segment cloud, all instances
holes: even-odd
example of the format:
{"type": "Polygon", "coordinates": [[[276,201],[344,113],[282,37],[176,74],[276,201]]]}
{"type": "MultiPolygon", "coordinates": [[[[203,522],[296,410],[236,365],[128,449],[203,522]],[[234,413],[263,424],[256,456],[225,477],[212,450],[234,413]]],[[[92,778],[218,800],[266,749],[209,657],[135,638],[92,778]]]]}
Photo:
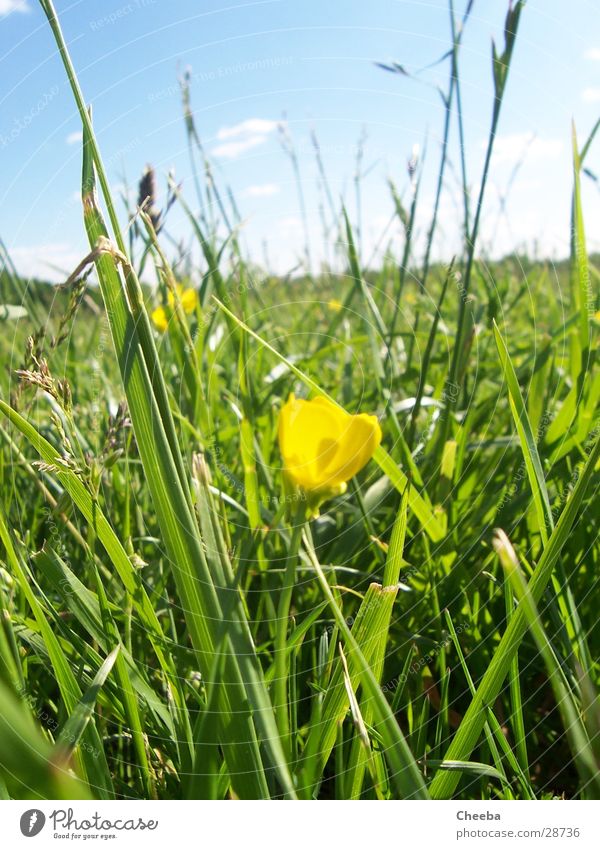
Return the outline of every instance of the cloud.
{"type": "Polygon", "coordinates": [[[279,122],[275,121],[257,118],[252,118],[230,127],[224,127],[218,130],[217,137],[220,140],[225,140],[242,136],[262,135],[266,135],[277,129],[279,122]]]}
{"type": "Polygon", "coordinates": [[[591,61],[600,61],[600,48],[596,47],[587,49],[584,53],[584,58],[591,61]]]}
{"type": "Polygon", "coordinates": [[[254,198],[271,196],[280,192],[280,188],[277,184],[271,183],[255,185],[246,188],[243,192],[243,196],[248,197],[254,197],[254,198]]]}
{"type": "Polygon", "coordinates": [[[588,87],[582,91],[581,95],[581,99],[585,102],[590,103],[596,103],[600,102],[600,88],[588,87]]]}
{"type": "Polygon", "coordinates": [[[212,154],[217,157],[222,158],[234,159],[249,150],[266,142],[267,136],[251,136],[251,137],[237,141],[225,143],[212,149],[212,154]]]}
{"type": "Polygon", "coordinates": [[[234,159],[249,150],[266,142],[268,135],[277,129],[279,122],[271,120],[256,118],[251,118],[233,126],[220,128],[217,133],[217,139],[224,143],[213,148],[212,152],[215,157],[234,159]]]}
{"type": "Polygon", "coordinates": [[[20,275],[26,279],[35,278],[51,282],[63,282],[78,264],[81,260],[85,252],[77,252],[72,245],[64,242],[51,242],[42,244],[30,245],[12,248],[10,254],[20,275]]]}
{"type": "MultiPolygon", "coordinates": [[[[496,164],[504,163],[516,164],[520,159],[525,157],[530,160],[553,159],[560,155],[564,147],[562,139],[541,138],[532,133],[515,133],[497,136],[494,145],[494,159],[496,164]]],[[[482,142],[481,146],[484,150],[488,142],[482,142]]]]}
{"type": "Polygon", "coordinates": [[[29,13],[31,10],[27,0],[0,0],[0,15],[7,15],[13,12],[29,13]]]}
{"type": "Polygon", "coordinates": [[[67,145],[73,145],[78,143],[82,141],[83,135],[81,131],[76,131],[67,135],[66,140],[67,145]]]}

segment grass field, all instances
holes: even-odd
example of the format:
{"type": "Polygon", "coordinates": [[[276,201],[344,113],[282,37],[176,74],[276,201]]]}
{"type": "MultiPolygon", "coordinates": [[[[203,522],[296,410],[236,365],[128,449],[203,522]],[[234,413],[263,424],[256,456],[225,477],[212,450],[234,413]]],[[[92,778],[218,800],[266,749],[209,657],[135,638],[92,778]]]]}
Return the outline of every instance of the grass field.
{"type": "MultiPolygon", "coordinates": [[[[447,265],[430,260],[438,220],[436,205],[423,258],[412,241],[422,163],[411,163],[407,193],[391,187],[406,240],[402,257],[389,253],[377,268],[366,265],[350,213],[336,207],[327,234],[342,270],[308,269],[284,280],[249,261],[241,245],[235,200],[209,180],[184,81],[185,131],[202,193],[171,185],[171,202],[184,209],[203,261],[195,266],[176,256],[154,201],[153,178],[147,174],[129,221],[112,197],[85,102],[50,0],[42,0],[70,80],[83,125],[82,215],[91,250],[62,288],[20,278],[3,250],[0,353],[0,796],[4,798],[142,798],[499,799],[600,798],[600,753],[597,502],[599,479],[598,258],[587,256],[580,183],[593,138],[574,140],[571,258],[558,266],[516,257],[485,263],[477,244],[493,144],[504,98],[510,96],[510,64],[523,3],[514,3],[492,61],[494,86],[488,154],[478,197],[464,196],[464,252],[447,265]],[[351,414],[377,415],[382,436],[341,490],[293,486],[294,462],[279,450],[280,411],[292,393],[300,400],[325,396],[351,414]]],[[[446,100],[447,113],[460,123],[458,60],[461,28],[457,26],[446,100]]],[[[322,452],[328,453],[333,410],[323,419],[322,452]]],[[[296,435],[300,451],[310,451],[313,434],[296,435]]],[[[447,162],[445,145],[439,162],[441,187],[447,162]]]]}

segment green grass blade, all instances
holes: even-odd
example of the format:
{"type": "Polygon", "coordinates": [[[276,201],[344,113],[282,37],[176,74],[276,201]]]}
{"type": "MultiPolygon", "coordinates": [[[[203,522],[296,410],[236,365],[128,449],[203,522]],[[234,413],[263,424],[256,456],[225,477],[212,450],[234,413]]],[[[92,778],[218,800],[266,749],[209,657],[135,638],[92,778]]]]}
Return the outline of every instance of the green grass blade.
{"type": "MultiPolygon", "coordinates": [[[[105,627],[97,596],[83,584],[64,561],[51,549],[46,547],[34,556],[34,564],[46,578],[62,600],[66,608],[95,642],[106,652],[109,647],[108,634],[105,627]]],[[[176,738],[177,734],[170,713],[149,684],[129,651],[121,643],[121,651],[117,660],[117,664],[122,662],[124,666],[124,677],[137,694],[136,699],[141,699],[172,738],[176,738]]]]}
{"type": "MultiPolygon", "coordinates": [[[[520,604],[508,626],[454,738],[445,757],[450,760],[467,760],[478,740],[486,718],[485,708],[493,704],[509,671],[512,660],[527,629],[527,620],[520,604]]],[[[588,486],[600,457],[600,439],[596,438],[583,469],[541,556],[529,585],[532,598],[537,604],[548,584],[554,567],[577,519],[588,486]]],[[[433,780],[430,791],[433,798],[449,798],[458,784],[458,777],[448,773],[439,774],[433,780]]]]}
{"type": "MultiPolygon", "coordinates": [[[[383,614],[382,620],[375,634],[377,638],[372,654],[371,665],[375,679],[380,685],[387,650],[390,625],[402,564],[408,517],[408,488],[402,495],[401,503],[393,527],[384,569],[383,585],[386,589],[385,599],[381,597],[383,614]]],[[[348,769],[347,782],[350,789],[349,798],[360,798],[365,771],[365,767],[370,766],[369,752],[359,735],[356,735],[352,748],[348,769]]],[[[363,699],[361,707],[363,720],[368,726],[371,722],[373,714],[372,705],[368,699],[363,699]]]]}
{"type": "Polygon", "coordinates": [[[572,243],[572,258],[574,282],[573,291],[573,305],[579,317],[578,336],[578,343],[574,348],[574,357],[572,363],[572,373],[575,380],[580,379],[587,372],[590,341],[589,318],[595,299],[591,285],[588,255],[586,245],[581,194],[581,157],[578,147],[575,126],[573,122],[572,129],[573,171],[574,178],[573,201],[572,243]]]}
{"type": "MultiPolygon", "coordinates": [[[[52,630],[44,612],[31,586],[27,573],[22,565],[14,547],[2,512],[0,509],[0,538],[5,548],[9,564],[30,606],[47,649],[54,673],[68,716],[72,716],[82,695],[78,682],[64,653],[59,641],[52,630]]],[[[113,798],[114,792],[102,741],[94,723],[90,723],[85,729],[84,744],[76,750],[76,759],[82,775],[100,798],[113,798]]]]}
{"type": "Polygon", "coordinates": [[[600,764],[596,760],[584,723],[562,669],[547,636],[534,599],[522,572],[516,553],[504,532],[499,530],[496,534],[494,546],[517,599],[522,609],[529,628],[535,639],[538,649],[544,660],[559,709],[562,715],[566,734],[569,740],[572,755],[580,775],[585,796],[593,789],[595,799],[600,793],[600,764]]]}
{"type": "Polygon", "coordinates": [[[308,543],[307,548],[314,566],[320,586],[329,605],[346,646],[348,660],[358,668],[361,684],[367,698],[372,702],[375,724],[381,736],[385,755],[391,773],[390,780],[395,786],[400,798],[428,799],[429,795],[420,771],[403,735],[368,662],[348,626],[341,610],[334,597],[320,564],[312,547],[308,543]]]}
{"type": "Polygon", "coordinates": [[[510,407],[518,434],[524,458],[538,518],[540,532],[545,545],[554,526],[553,517],[543,471],[535,437],[532,430],[527,411],[518,383],[515,370],[505,342],[494,320],[493,326],[496,343],[506,381],[508,386],[510,407]]]}
{"type": "MultiPolygon", "coordinates": [[[[499,758],[498,746],[504,755],[508,764],[519,778],[525,798],[535,799],[528,777],[528,772],[522,769],[511,749],[501,726],[492,709],[488,707],[486,722],[484,726],[484,731],[489,749],[498,766],[498,771],[505,775],[504,767],[499,758]]],[[[470,672],[452,619],[448,611],[446,609],[445,616],[449,631],[462,669],[472,696],[476,695],[476,689],[470,672]]]]}
{"type": "Polygon", "coordinates": [[[68,760],[71,754],[79,744],[85,730],[93,715],[98,695],[113,667],[121,648],[117,645],[105,659],[95,675],[91,685],[82,697],[71,713],[67,721],[62,728],[57,740],[57,746],[60,750],[59,758],[68,760]]]}
{"type": "MultiPolygon", "coordinates": [[[[519,666],[519,654],[517,650],[511,663],[508,675],[511,700],[511,713],[510,720],[515,741],[516,755],[524,775],[529,775],[529,760],[527,750],[527,742],[524,719],[519,666]]],[[[506,581],[504,585],[507,622],[511,619],[514,611],[513,598],[509,585],[506,581]]]]}
{"type": "Polygon", "coordinates": [[[94,527],[98,537],[105,549],[133,603],[138,611],[142,622],[153,642],[158,659],[165,670],[174,675],[174,670],[161,647],[164,637],[158,618],[142,584],[125,550],[105,516],[94,501],[81,480],[74,472],[63,464],[59,452],[28,422],[16,411],[0,399],[0,410],[26,438],[39,455],[43,462],[49,466],[86,520],[94,527]]]}
{"type": "Polygon", "coordinates": [[[5,784],[12,797],[18,799],[42,799],[83,800],[93,798],[90,788],[70,770],[55,761],[55,750],[45,737],[34,721],[25,703],[21,701],[0,680],[0,738],[2,742],[0,749],[0,779],[4,779],[5,784]]]}

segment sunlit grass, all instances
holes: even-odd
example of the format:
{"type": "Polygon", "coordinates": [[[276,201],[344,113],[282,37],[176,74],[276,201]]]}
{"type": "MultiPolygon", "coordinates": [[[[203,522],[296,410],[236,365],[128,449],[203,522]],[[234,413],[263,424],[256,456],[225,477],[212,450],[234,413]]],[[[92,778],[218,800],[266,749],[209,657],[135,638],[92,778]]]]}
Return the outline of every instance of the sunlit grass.
{"type": "MultiPolygon", "coordinates": [[[[364,262],[352,214],[332,203],[328,250],[345,271],[311,270],[309,243],[303,247],[304,271],[286,282],[251,264],[240,245],[236,200],[199,174],[210,168],[194,124],[188,82],[183,82],[186,134],[201,196],[169,186],[169,203],[181,205],[202,255],[201,264],[181,275],[146,173],[140,205],[121,224],[88,111],[50,0],[41,0],[62,56],[83,126],[82,218],[91,251],[64,288],[25,285],[6,256],[2,276],[2,375],[0,379],[0,796],[51,798],[503,798],[594,797],[599,786],[597,489],[599,467],[598,270],[587,254],[580,182],[594,132],[581,148],[574,133],[572,259],[558,268],[511,258],[484,267],[478,260],[477,241],[495,135],[510,82],[510,66],[522,4],[512,6],[492,63],[489,144],[478,197],[468,198],[467,158],[461,156],[465,253],[446,266],[431,261],[452,119],[462,128],[458,67],[463,22],[454,21],[438,194],[422,258],[413,240],[423,162],[410,163],[408,202],[391,186],[405,240],[400,258],[388,254],[375,269],[364,262]],[[291,415],[305,410],[306,435],[289,433],[291,415]],[[152,268],[159,286],[143,284],[152,268]]],[[[285,135],[284,148],[297,174],[293,141],[285,135]]],[[[327,176],[314,139],[321,180],[327,176]]]]}

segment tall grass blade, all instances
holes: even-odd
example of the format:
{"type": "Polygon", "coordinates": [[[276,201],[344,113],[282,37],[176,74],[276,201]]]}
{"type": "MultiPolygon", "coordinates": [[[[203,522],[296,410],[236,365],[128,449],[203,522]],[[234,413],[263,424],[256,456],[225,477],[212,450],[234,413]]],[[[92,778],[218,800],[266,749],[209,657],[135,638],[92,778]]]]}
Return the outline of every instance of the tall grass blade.
{"type": "MultiPolygon", "coordinates": [[[[478,741],[486,716],[485,709],[493,704],[501,689],[516,651],[527,629],[527,622],[523,608],[519,604],[506,630],[478,687],[475,695],[446,754],[448,760],[467,760],[478,741]]],[[[578,517],[583,500],[596,466],[600,458],[600,439],[596,438],[585,463],[584,467],[541,556],[529,584],[529,590],[534,601],[538,603],[550,580],[554,567],[578,517]]],[[[458,784],[458,776],[438,773],[432,782],[430,792],[433,798],[449,798],[458,784]]]]}

